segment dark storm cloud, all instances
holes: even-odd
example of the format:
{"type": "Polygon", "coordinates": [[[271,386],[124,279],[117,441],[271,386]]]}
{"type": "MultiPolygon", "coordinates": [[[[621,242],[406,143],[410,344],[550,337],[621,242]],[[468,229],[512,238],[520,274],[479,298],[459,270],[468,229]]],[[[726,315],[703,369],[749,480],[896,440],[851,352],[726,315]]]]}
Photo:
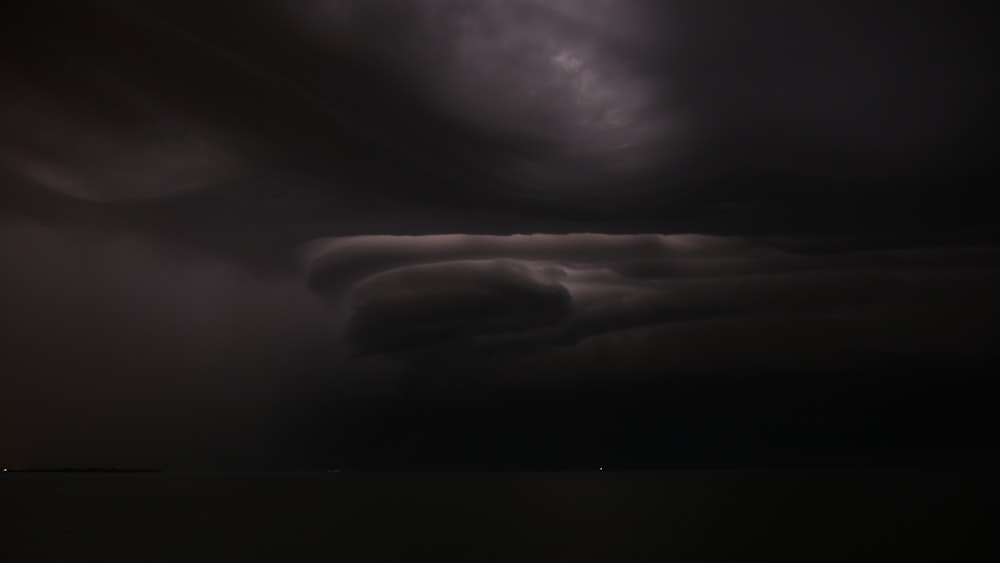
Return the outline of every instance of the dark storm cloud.
{"type": "MultiPolygon", "coordinates": [[[[657,259],[667,256],[677,259],[707,260],[711,258],[724,258],[746,248],[747,242],[735,238],[694,235],[613,235],[582,233],[573,235],[525,234],[505,236],[475,235],[381,236],[364,236],[312,241],[304,247],[303,253],[311,282],[322,290],[327,286],[338,286],[341,280],[349,281],[385,268],[389,265],[399,266],[445,260],[514,257],[525,259],[556,261],[615,262],[624,259],[657,259]]],[[[751,255],[768,252],[762,249],[746,251],[751,255]]]]}
{"type": "MultiPolygon", "coordinates": [[[[210,451],[246,453],[270,437],[299,448],[292,419],[324,449],[324,420],[346,433],[377,426],[379,410],[483,373],[502,403],[519,404],[539,380],[558,390],[535,408],[541,418],[591,377],[614,389],[623,370],[663,379],[717,368],[735,373],[779,367],[808,374],[830,364],[850,373],[873,358],[954,361],[988,356],[997,331],[995,210],[981,195],[995,174],[987,135],[996,127],[986,17],[965,7],[843,1],[812,3],[671,0],[462,1],[270,0],[229,5],[168,0],[68,2],[38,0],[0,7],[0,384],[0,439],[22,460],[93,459],[135,451],[155,460],[210,451]]],[[[268,442],[264,456],[278,459],[280,447],[268,442]]]]}
{"type": "Polygon", "coordinates": [[[927,304],[951,304],[966,313],[976,303],[991,307],[991,291],[1000,274],[995,265],[1000,252],[995,247],[894,249],[814,255],[778,250],[781,242],[692,235],[578,235],[359,237],[312,243],[311,275],[314,287],[334,303],[352,303],[344,337],[366,353],[376,352],[447,356],[469,351],[476,354],[531,353],[574,344],[593,337],[655,325],[715,319],[739,318],[747,330],[768,317],[819,317],[888,308],[901,311],[918,310],[927,304]]]}
{"type": "Polygon", "coordinates": [[[574,0],[567,2],[323,2],[263,2],[243,7],[238,22],[227,8],[161,2],[100,4],[55,11],[19,7],[7,20],[11,79],[3,87],[5,135],[1,149],[6,169],[69,196],[102,200],[140,199],[224,187],[273,221],[283,220],[267,207],[269,194],[284,193],[307,214],[319,198],[329,211],[367,201],[402,218],[394,232],[436,230],[403,209],[416,203],[456,224],[453,208],[486,216],[489,208],[505,212],[488,226],[497,232],[527,213],[537,213],[536,222],[555,224],[576,212],[588,220],[692,212],[680,203],[724,199],[746,202],[819,198],[871,204],[885,197],[924,201],[937,198],[925,183],[963,179],[988,170],[981,158],[978,132],[988,129],[991,88],[982,79],[987,69],[974,17],[936,14],[931,8],[908,8],[902,18],[893,10],[838,2],[836,8],[768,3],[752,9],[733,1],[714,4],[574,0]],[[101,17],[106,29],[83,24],[101,17]]]}
{"type": "Polygon", "coordinates": [[[983,79],[988,63],[981,49],[986,32],[971,14],[945,13],[932,5],[908,8],[847,2],[793,6],[780,1],[750,7],[738,2],[614,2],[580,0],[557,3],[518,1],[472,4],[465,2],[411,2],[404,9],[376,2],[312,2],[289,8],[316,44],[333,50],[345,35],[392,68],[405,68],[406,82],[461,121],[493,135],[521,138],[522,153],[498,154],[490,169],[523,190],[556,190],[565,199],[600,196],[613,178],[618,196],[655,168],[657,190],[681,190],[695,177],[699,183],[770,180],[780,192],[803,191],[826,198],[831,190],[898,190],[890,183],[962,165],[985,169],[975,152],[986,123],[993,86],[983,79]],[[393,36],[399,49],[380,41],[384,34],[393,36]]]}
{"type": "Polygon", "coordinates": [[[564,273],[557,268],[542,266],[533,268],[528,264],[507,260],[447,262],[401,268],[377,274],[362,281],[354,290],[351,297],[353,310],[346,337],[364,352],[391,351],[402,348],[462,340],[555,324],[563,321],[569,310],[570,292],[557,281],[564,273]]]}
{"type": "Polygon", "coordinates": [[[38,91],[16,91],[8,86],[0,113],[0,128],[9,132],[0,143],[0,163],[39,186],[73,198],[91,201],[115,201],[158,198],[213,186],[242,172],[245,165],[226,145],[196,124],[165,116],[162,108],[132,108],[136,113],[117,123],[67,109],[59,100],[38,91]]]}

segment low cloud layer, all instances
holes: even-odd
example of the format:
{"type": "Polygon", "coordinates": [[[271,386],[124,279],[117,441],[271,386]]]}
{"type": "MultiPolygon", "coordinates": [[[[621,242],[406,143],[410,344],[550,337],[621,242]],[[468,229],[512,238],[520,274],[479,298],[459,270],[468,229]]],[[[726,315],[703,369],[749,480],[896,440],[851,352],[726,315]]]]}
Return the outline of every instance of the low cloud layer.
{"type": "MultiPolygon", "coordinates": [[[[993,306],[992,289],[1000,280],[1000,270],[995,265],[1000,249],[994,247],[892,248],[874,251],[807,253],[800,239],[797,251],[782,250],[782,241],[690,235],[578,235],[558,235],[386,237],[356,237],[311,243],[311,277],[314,289],[330,301],[351,304],[344,337],[362,352],[416,359],[461,355],[534,354],[616,338],[640,330],[651,333],[671,325],[713,322],[741,327],[747,334],[719,339],[718,354],[705,353],[704,367],[726,365],[726,349],[755,338],[756,327],[783,324],[793,333],[795,318],[807,327],[819,318],[844,330],[865,332],[874,318],[885,323],[874,341],[848,344],[841,357],[889,357],[906,353],[893,331],[910,334],[915,317],[928,315],[924,334],[947,336],[959,324],[981,317],[977,308],[993,306]]],[[[923,350],[943,357],[966,346],[986,353],[983,341],[960,342],[948,337],[939,350],[923,350]]],[[[660,342],[645,342],[643,351],[627,345],[609,355],[628,358],[640,351],[651,361],[660,342]]],[[[669,354],[663,355],[661,368],[671,369],[669,354]]],[[[817,356],[813,361],[820,365],[827,360],[817,356]]]]}
{"type": "Polygon", "coordinates": [[[406,267],[377,274],[366,279],[355,288],[351,296],[353,310],[346,337],[364,351],[375,352],[444,342],[449,343],[511,332],[520,332],[534,327],[560,324],[569,311],[571,293],[557,281],[565,271],[545,265],[506,260],[448,262],[406,267]]]}

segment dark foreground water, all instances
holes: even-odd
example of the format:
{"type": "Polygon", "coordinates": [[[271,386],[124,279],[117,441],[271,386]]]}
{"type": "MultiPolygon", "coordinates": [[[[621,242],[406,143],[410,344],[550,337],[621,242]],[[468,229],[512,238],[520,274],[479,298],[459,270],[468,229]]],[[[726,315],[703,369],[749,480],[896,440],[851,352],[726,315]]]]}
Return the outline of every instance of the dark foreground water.
{"type": "Polygon", "coordinates": [[[620,562],[797,561],[992,561],[981,549],[1000,541],[996,509],[997,473],[983,470],[915,471],[570,473],[138,474],[9,474],[0,476],[0,561],[5,563],[40,562],[209,562],[390,561],[620,562]]]}

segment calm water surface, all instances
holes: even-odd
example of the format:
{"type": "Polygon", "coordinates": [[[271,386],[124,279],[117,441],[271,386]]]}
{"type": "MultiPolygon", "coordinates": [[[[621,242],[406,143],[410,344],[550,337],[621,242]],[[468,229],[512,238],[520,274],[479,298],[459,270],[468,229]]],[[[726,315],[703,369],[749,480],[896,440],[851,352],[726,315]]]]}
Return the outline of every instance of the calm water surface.
{"type": "Polygon", "coordinates": [[[1000,540],[996,508],[997,472],[963,470],[941,471],[491,473],[196,474],[7,474],[0,477],[0,562],[229,562],[394,561],[612,562],[809,561],[994,561],[979,550],[1000,540]]]}

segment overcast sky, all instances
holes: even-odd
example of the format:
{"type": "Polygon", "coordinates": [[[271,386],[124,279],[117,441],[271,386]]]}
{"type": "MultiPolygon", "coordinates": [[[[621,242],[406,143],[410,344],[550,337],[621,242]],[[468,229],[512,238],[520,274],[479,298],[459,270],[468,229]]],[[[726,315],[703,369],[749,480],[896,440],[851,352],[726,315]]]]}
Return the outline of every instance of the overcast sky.
{"type": "Polygon", "coordinates": [[[261,0],[242,2],[8,2],[0,11],[0,462],[15,467],[97,466],[322,468],[327,467],[566,468],[602,465],[637,468],[980,463],[997,459],[986,387],[996,358],[1000,240],[989,195],[996,180],[994,71],[986,16],[961,3],[597,0],[261,0]]]}

